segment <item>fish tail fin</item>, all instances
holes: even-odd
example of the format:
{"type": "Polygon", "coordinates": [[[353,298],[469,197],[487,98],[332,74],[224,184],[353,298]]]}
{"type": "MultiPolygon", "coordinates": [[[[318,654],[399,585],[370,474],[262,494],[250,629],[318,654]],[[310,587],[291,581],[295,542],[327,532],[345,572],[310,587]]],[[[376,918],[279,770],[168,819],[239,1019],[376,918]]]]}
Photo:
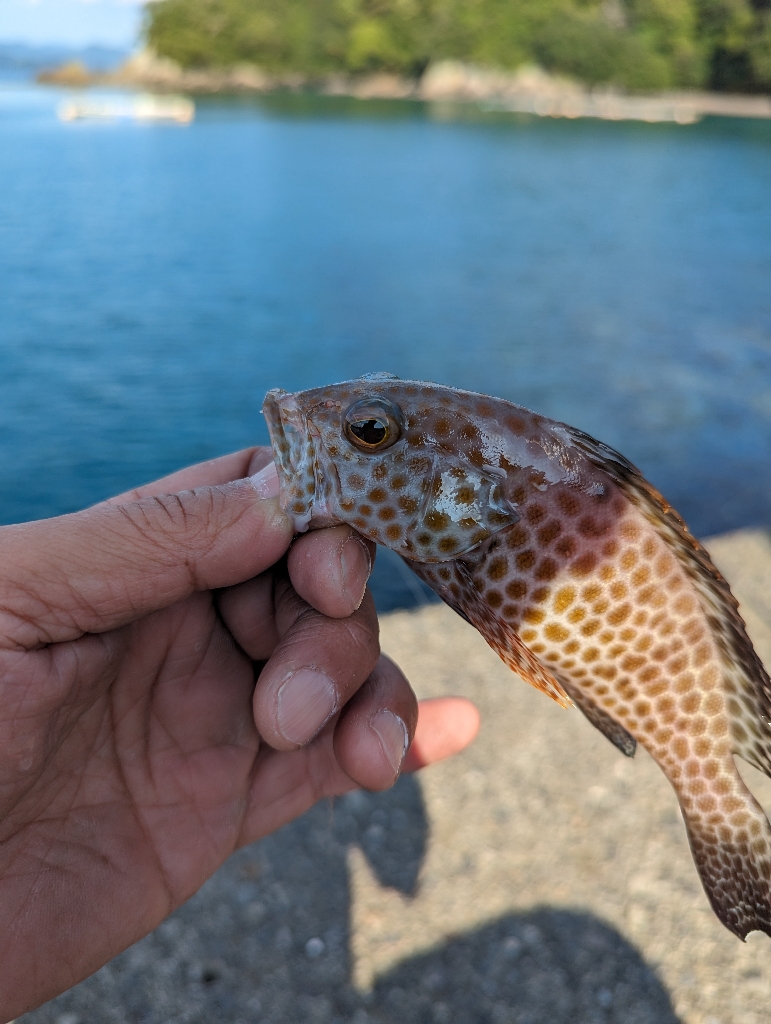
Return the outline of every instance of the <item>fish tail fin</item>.
{"type": "Polygon", "coordinates": [[[692,852],[704,889],[717,916],[727,928],[743,940],[751,931],[761,931],[771,936],[771,826],[762,809],[744,784],[731,758],[721,773],[723,779],[731,779],[730,791],[717,795],[713,792],[707,797],[695,797],[678,789],[678,796],[692,852]]]}

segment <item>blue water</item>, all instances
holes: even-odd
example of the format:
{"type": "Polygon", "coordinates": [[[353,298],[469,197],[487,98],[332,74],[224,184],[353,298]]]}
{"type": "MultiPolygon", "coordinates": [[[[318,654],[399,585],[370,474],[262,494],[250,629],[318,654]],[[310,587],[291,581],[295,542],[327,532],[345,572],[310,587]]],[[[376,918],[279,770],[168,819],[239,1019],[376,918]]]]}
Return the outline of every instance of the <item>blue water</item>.
{"type": "Polygon", "coordinates": [[[771,521],[771,123],[713,119],[689,126],[553,121],[434,110],[418,105],[284,97],[245,101],[203,100],[191,128],[59,124],[54,114],[61,93],[9,82],[0,87],[0,522],[11,522],[70,511],[182,465],[268,439],[259,408],[268,387],[297,389],[381,369],[499,395],[581,427],[622,450],[660,487],[700,535],[771,521]]]}

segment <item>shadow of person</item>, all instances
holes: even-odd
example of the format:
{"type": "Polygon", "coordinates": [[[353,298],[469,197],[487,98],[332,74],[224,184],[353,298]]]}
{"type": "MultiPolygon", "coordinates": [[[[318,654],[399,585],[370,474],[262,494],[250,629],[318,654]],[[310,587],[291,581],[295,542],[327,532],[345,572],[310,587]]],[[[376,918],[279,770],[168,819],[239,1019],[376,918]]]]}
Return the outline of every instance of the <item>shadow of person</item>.
{"type": "Polygon", "coordinates": [[[262,843],[237,853],[191,900],[151,934],[79,986],[19,1020],[19,1024],[153,1024],[231,1022],[235,1024],[413,1024],[677,1024],[667,992],[635,948],[615,930],[587,913],[544,907],[525,913],[512,913],[401,962],[379,978],[370,992],[359,992],[352,983],[349,850],[358,845],[380,884],[414,898],[429,836],[429,826],[419,782],[410,775],[385,794],[353,793],[333,803],[322,804],[262,843]]]}
{"type": "Polygon", "coordinates": [[[440,1024],[605,1024],[612,1021],[627,1024],[678,1024],[668,994],[635,948],[616,931],[588,913],[543,907],[527,913],[505,915],[488,925],[452,939],[426,954],[408,959],[379,979],[373,991],[371,1018],[377,1021],[410,1024],[429,1022],[440,1024]]]}

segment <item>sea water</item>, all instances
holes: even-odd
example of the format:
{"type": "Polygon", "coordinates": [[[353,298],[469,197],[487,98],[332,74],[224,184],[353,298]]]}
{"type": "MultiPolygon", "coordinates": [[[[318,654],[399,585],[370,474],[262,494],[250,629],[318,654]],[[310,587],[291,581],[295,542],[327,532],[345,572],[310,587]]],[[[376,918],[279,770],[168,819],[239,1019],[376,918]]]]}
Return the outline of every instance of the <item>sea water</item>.
{"type": "MultiPolygon", "coordinates": [[[[0,521],[8,523],[70,511],[194,461],[267,440],[260,403],[271,386],[295,390],[378,370],[498,395],[576,425],[623,451],[666,495],[699,535],[771,522],[771,122],[709,119],[692,126],[537,119],[422,105],[280,96],[258,99],[198,99],[196,121],[189,127],[111,123],[62,124],[55,114],[66,93],[10,81],[0,86],[0,521]]],[[[421,592],[388,560],[377,585],[381,608],[412,603],[421,592]]]]}

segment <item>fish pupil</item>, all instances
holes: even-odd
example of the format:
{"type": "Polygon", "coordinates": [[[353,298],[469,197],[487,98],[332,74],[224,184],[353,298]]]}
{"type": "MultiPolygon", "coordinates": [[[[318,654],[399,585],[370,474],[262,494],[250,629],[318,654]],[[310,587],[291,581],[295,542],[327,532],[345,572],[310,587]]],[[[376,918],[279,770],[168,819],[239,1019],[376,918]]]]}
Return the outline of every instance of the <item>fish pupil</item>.
{"type": "Polygon", "coordinates": [[[360,441],[368,446],[373,447],[382,443],[388,435],[388,426],[381,421],[376,419],[368,419],[355,422],[349,424],[349,429],[360,441]]]}

